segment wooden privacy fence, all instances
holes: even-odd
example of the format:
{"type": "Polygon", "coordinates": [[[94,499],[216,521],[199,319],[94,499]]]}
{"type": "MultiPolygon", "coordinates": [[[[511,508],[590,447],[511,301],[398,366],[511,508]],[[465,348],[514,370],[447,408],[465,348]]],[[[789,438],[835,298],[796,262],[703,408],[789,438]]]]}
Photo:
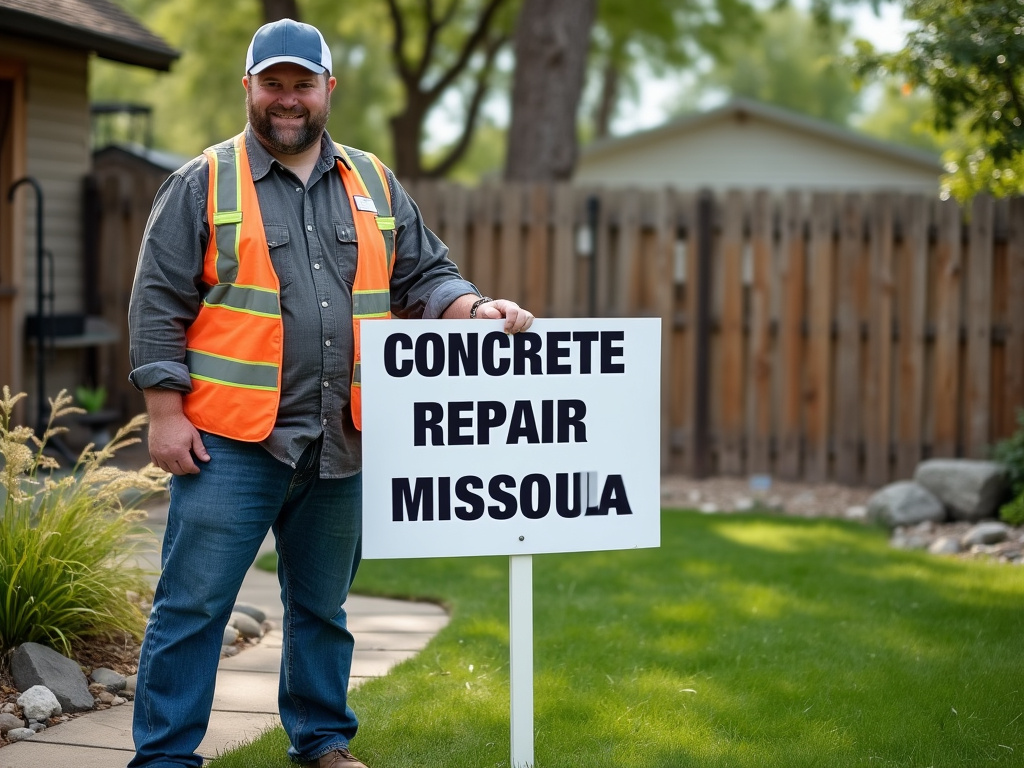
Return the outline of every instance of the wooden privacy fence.
{"type": "Polygon", "coordinates": [[[504,185],[467,189],[440,182],[409,184],[427,223],[449,246],[463,273],[488,295],[515,298],[541,316],[662,317],[662,469],[695,475],[767,473],[779,478],[873,485],[911,476],[918,460],[932,456],[986,457],[990,444],[1014,432],[1016,411],[1024,405],[1024,198],[996,201],[980,196],[965,209],[950,201],[892,194],[731,192],[722,196],[663,190],[586,190],[563,185],[504,185]]]}

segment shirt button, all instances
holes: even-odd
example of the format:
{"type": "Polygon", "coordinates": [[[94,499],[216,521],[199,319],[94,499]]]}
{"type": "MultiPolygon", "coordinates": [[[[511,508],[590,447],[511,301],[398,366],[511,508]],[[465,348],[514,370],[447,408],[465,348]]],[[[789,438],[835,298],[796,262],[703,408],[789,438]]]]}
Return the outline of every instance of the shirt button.
{"type": "Polygon", "coordinates": [[[330,341],[332,340],[326,340],[325,342],[325,346],[330,347],[332,342],[330,341]]]}
{"type": "Polygon", "coordinates": [[[314,269],[318,270],[320,269],[320,265],[319,263],[315,263],[313,266],[314,269]]]}
{"type": "Polygon", "coordinates": [[[307,231],[312,231],[313,229],[312,225],[306,225],[307,231]]]}
{"type": "Polygon", "coordinates": [[[327,425],[328,420],[325,418],[323,418],[322,421],[322,425],[327,425]]]}
{"type": "Polygon", "coordinates": [[[328,381],[324,381],[323,383],[323,387],[327,388],[329,387],[329,383],[328,381]]]}
{"type": "Polygon", "coordinates": [[[300,187],[296,187],[295,190],[297,192],[302,192],[302,188],[300,187]]]}
{"type": "Polygon", "coordinates": [[[326,301],[322,301],[321,304],[322,307],[328,307],[329,305],[330,304],[326,301]]]}

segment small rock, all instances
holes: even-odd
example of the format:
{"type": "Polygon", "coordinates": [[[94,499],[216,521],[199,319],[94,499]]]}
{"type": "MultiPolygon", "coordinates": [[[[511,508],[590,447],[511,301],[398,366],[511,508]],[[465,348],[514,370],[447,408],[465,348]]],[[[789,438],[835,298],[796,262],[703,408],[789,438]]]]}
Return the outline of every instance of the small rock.
{"type": "Polygon", "coordinates": [[[713,503],[702,503],[698,508],[701,513],[708,514],[712,514],[716,513],[720,510],[717,505],[713,503]]]}
{"type": "Polygon", "coordinates": [[[31,722],[27,727],[37,734],[47,728],[46,724],[39,722],[31,722]]]}
{"type": "Polygon", "coordinates": [[[933,554],[958,554],[962,549],[959,540],[953,536],[940,536],[928,547],[928,551],[933,554]]]}
{"type": "Polygon", "coordinates": [[[222,640],[222,646],[227,646],[231,645],[237,641],[240,634],[236,628],[230,625],[225,627],[222,640]]]}
{"type": "Polygon", "coordinates": [[[0,706],[0,714],[16,714],[18,710],[17,705],[12,702],[8,702],[0,706]]]}
{"type": "Polygon", "coordinates": [[[233,611],[244,614],[253,618],[258,623],[262,624],[267,618],[266,612],[260,608],[254,605],[242,602],[240,602],[235,604],[233,611]]]}
{"type": "Polygon", "coordinates": [[[117,692],[123,690],[126,685],[126,678],[115,671],[107,668],[99,668],[94,670],[90,676],[95,683],[103,685],[109,692],[117,692]]]}
{"type": "Polygon", "coordinates": [[[126,686],[122,693],[127,693],[132,695],[136,692],[137,677],[137,673],[127,677],[126,680],[126,686]]]}
{"type": "Polygon", "coordinates": [[[36,685],[29,688],[18,697],[17,702],[21,708],[24,716],[27,720],[44,720],[52,716],[62,714],[62,708],[54,694],[47,687],[40,685],[36,685]]]}
{"type": "Polygon", "coordinates": [[[6,735],[8,740],[12,742],[16,742],[28,739],[35,735],[35,731],[26,727],[16,728],[9,730],[6,735]]]}
{"type": "Polygon", "coordinates": [[[99,702],[103,704],[110,704],[113,700],[115,698],[114,694],[108,691],[102,691],[96,697],[99,702]]]}
{"type": "Polygon", "coordinates": [[[974,526],[962,537],[962,543],[965,548],[970,548],[975,545],[987,545],[996,544],[1006,540],[1010,534],[1010,529],[1006,524],[999,522],[984,522],[974,526]]]}
{"type": "Polygon", "coordinates": [[[111,706],[118,706],[126,703],[127,699],[120,696],[114,696],[110,703],[111,703],[111,706]]]}
{"type": "Polygon", "coordinates": [[[232,613],[228,623],[236,629],[241,637],[248,639],[254,639],[262,636],[262,628],[259,622],[249,615],[242,613],[232,613]]]}
{"type": "Polygon", "coordinates": [[[239,647],[235,645],[226,645],[222,647],[221,657],[231,657],[237,655],[240,651],[239,647]]]}
{"type": "Polygon", "coordinates": [[[63,711],[70,713],[92,709],[94,700],[88,689],[88,682],[78,663],[39,643],[27,642],[19,646],[10,657],[10,672],[16,688],[24,690],[37,685],[46,687],[55,696],[63,711]]]}
{"type": "Polygon", "coordinates": [[[9,730],[17,728],[25,727],[25,722],[20,718],[10,713],[0,713],[0,735],[6,734],[9,730]]]}
{"type": "Polygon", "coordinates": [[[941,521],[945,516],[945,509],[940,501],[930,492],[916,483],[909,481],[900,481],[886,486],[873,495],[868,502],[868,515],[871,519],[882,523],[891,528],[908,525],[914,525],[926,520],[941,521]]]}
{"type": "Polygon", "coordinates": [[[853,505],[846,508],[844,515],[847,519],[854,520],[863,520],[867,518],[867,507],[864,505],[853,505]]]}

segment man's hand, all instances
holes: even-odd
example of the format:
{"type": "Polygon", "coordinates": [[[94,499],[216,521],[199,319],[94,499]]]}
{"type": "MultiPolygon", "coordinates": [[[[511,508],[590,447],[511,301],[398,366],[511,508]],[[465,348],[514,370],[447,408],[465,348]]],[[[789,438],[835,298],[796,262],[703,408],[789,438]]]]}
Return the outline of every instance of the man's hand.
{"type": "Polygon", "coordinates": [[[193,459],[193,453],[201,462],[208,462],[210,458],[196,429],[184,414],[182,408],[182,396],[180,392],[160,389],[146,389],[144,393],[149,414],[149,455],[155,465],[174,475],[195,474],[201,471],[193,459]]]}
{"type": "MultiPolygon", "coordinates": [[[[535,319],[532,313],[522,308],[514,302],[504,299],[492,299],[478,305],[475,314],[475,319],[505,319],[504,332],[512,334],[527,330],[535,319]]],[[[470,310],[479,297],[474,294],[464,294],[456,299],[442,314],[443,319],[468,319],[470,315],[470,310]]]]}
{"type": "Polygon", "coordinates": [[[496,299],[489,302],[485,302],[478,307],[476,313],[476,318],[487,319],[496,319],[505,318],[504,329],[506,333],[516,333],[527,330],[531,326],[535,316],[514,302],[503,299],[496,299]]]}

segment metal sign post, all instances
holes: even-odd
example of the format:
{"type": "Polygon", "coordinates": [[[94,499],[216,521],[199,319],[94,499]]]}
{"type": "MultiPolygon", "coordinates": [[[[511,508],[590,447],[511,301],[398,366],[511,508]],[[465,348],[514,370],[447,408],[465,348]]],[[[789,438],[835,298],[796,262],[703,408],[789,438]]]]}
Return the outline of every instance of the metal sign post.
{"type": "Polygon", "coordinates": [[[533,616],[532,555],[511,555],[509,560],[510,669],[511,709],[511,768],[531,768],[534,764],[533,652],[533,616]]]}

